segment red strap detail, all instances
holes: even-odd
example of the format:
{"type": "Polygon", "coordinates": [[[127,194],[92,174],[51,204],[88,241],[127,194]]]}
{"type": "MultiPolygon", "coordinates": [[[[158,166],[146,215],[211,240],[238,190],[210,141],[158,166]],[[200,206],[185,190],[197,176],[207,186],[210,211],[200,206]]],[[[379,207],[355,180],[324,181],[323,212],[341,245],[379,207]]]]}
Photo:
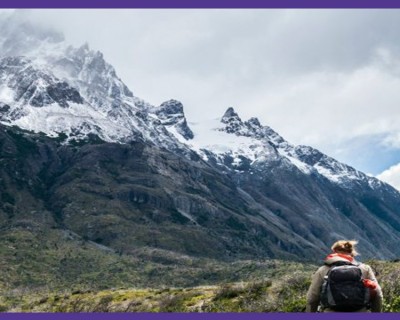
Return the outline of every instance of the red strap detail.
{"type": "Polygon", "coordinates": [[[376,289],[377,287],[377,286],[376,282],[373,281],[369,279],[365,279],[364,278],[363,283],[366,288],[372,289],[376,289]]]}
{"type": "Polygon", "coordinates": [[[335,253],[328,255],[326,258],[326,260],[331,259],[335,257],[340,257],[349,261],[349,262],[353,262],[353,257],[352,257],[348,255],[336,253],[335,253]]]}

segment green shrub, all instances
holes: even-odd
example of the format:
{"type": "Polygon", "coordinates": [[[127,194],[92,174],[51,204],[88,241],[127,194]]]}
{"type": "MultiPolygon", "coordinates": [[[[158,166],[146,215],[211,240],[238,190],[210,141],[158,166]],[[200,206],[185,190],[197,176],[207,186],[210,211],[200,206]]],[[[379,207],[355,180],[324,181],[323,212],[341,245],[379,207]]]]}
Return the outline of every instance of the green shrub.
{"type": "Polygon", "coordinates": [[[0,305],[0,312],[7,312],[9,308],[8,307],[8,306],[1,304],[0,305]]]}
{"type": "Polygon", "coordinates": [[[244,289],[242,288],[236,287],[230,284],[226,284],[221,287],[220,288],[213,299],[214,301],[226,299],[232,299],[237,297],[244,292],[244,289]]]}
{"type": "Polygon", "coordinates": [[[162,312],[178,312],[183,311],[183,297],[179,295],[168,295],[161,299],[158,305],[159,307],[159,311],[162,312]]]}

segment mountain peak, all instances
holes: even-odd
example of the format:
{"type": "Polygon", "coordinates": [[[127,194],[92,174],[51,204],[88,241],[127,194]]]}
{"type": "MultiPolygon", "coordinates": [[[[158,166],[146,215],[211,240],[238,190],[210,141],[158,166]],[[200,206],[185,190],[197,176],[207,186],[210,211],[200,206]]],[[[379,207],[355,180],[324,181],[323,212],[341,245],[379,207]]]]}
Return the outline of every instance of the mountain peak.
{"type": "Polygon", "coordinates": [[[229,107],[221,119],[221,123],[225,124],[225,128],[221,130],[226,132],[229,133],[233,133],[239,135],[241,134],[241,131],[243,131],[244,125],[241,119],[232,107],[229,107]]]}
{"type": "MultiPolygon", "coordinates": [[[[87,55],[90,51],[90,48],[88,42],[86,42],[74,51],[78,55],[83,56],[87,55]]],[[[73,49],[71,46],[70,48],[73,50],[73,49]]]]}
{"type": "Polygon", "coordinates": [[[232,120],[241,122],[241,120],[237,113],[235,111],[233,107],[229,107],[226,111],[221,119],[221,122],[226,124],[232,121],[232,120]]]}
{"type": "Polygon", "coordinates": [[[192,131],[187,124],[183,109],[183,106],[181,102],[173,99],[163,102],[155,112],[158,117],[163,125],[168,129],[177,131],[185,140],[193,139],[194,135],[192,131]]]}
{"type": "Polygon", "coordinates": [[[251,118],[247,121],[246,122],[247,125],[254,128],[261,128],[262,126],[258,118],[254,117],[251,118]]]}
{"type": "Polygon", "coordinates": [[[183,106],[181,102],[173,99],[170,99],[170,100],[163,102],[160,106],[157,113],[161,113],[162,112],[168,114],[183,114],[183,106]]]}

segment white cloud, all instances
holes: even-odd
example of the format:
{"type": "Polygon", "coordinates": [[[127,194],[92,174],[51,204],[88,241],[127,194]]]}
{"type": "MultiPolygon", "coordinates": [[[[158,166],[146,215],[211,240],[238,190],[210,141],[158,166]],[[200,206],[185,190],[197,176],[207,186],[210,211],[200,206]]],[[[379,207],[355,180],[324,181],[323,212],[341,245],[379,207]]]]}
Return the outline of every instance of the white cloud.
{"type": "Polygon", "coordinates": [[[392,166],[388,169],[381,173],[382,174],[377,175],[377,178],[392,185],[395,188],[400,191],[400,162],[399,164],[392,166]]]}
{"type": "Polygon", "coordinates": [[[382,143],[388,146],[397,148],[400,143],[400,113],[398,108],[400,101],[400,77],[387,72],[379,64],[372,64],[345,73],[331,72],[319,72],[306,74],[289,79],[284,83],[269,86],[268,90],[261,90],[257,93],[249,94],[249,106],[246,111],[247,115],[259,113],[263,121],[285,134],[288,139],[296,143],[316,145],[320,147],[343,144],[357,137],[386,134],[388,135],[382,143]]]}
{"type": "MultiPolygon", "coordinates": [[[[64,31],[67,40],[77,46],[88,41],[91,48],[102,51],[109,62],[115,66],[118,74],[136,95],[156,105],[170,98],[182,100],[189,121],[220,117],[229,105],[235,107],[243,119],[258,116],[263,124],[271,126],[292,143],[312,145],[333,156],[352,164],[353,159],[362,156],[353,141],[378,136],[373,142],[396,152],[400,147],[400,61],[400,11],[396,10],[113,10],[33,10],[28,14],[33,20],[54,26],[64,31]],[[346,153],[347,158],[339,158],[346,153]]],[[[377,174],[381,169],[367,164],[362,169],[377,174]]],[[[400,162],[400,158],[391,159],[391,164],[400,162]]],[[[377,159],[371,159],[369,163],[376,163],[377,159]]]]}

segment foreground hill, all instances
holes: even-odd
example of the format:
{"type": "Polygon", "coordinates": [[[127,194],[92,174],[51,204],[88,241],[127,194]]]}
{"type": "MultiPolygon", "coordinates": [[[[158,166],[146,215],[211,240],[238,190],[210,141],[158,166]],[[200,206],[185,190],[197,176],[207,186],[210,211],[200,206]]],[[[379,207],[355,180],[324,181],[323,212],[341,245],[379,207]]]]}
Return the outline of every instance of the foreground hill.
{"type": "MultiPolygon", "coordinates": [[[[61,292],[17,292],[3,296],[0,302],[0,307],[3,311],[20,312],[146,312],[305,312],[306,293],[310,284],[311,276],[317,266],[273,261],[257,263],[247,261],[229,265],[220,264],[219,268],[224,269],[228,273],[235,273],[239,279],[244,276],[245,281],[237,282],[221,282],[217,285],[193,287],[142,289],[132,289],[126,288],[98,291],[83,289],[65,290],[61,292]]],[[[391,262],[369,261],[376,272],[384,294],[383,312],[400,312],[400,287],[399,262],[391,262]]]]}

